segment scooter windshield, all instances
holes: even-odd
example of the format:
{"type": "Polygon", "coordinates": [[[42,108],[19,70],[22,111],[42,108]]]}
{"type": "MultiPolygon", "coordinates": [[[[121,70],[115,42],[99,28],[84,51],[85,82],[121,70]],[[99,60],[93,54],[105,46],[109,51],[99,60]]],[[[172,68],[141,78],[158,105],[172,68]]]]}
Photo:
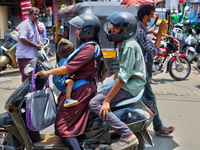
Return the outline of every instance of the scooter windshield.
{"type": "Polygon", "coordinates": [[[75,17],[69,21],[70,24],[76,27],[82,27],[85,22],[86,21],[82,20],[79,16],[77,16],[75,17]]]}
{"type": "Polygon", "coordinates": [[[4,47],[8,49],[9,49],[15,44],[17,43],[11,38],[5,42],[4,47]]]}

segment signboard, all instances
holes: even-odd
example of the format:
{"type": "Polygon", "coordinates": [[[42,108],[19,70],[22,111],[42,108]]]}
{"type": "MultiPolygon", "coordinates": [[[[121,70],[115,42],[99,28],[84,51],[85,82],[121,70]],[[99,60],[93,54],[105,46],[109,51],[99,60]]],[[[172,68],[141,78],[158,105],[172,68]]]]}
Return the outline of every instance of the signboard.
{"type": "Polygon", "coordinates": [[[20,2],[21,6],[32,5],[32,4],[31,0],[27,1],[24,1],[20,2]]]}
{"type": "Polygon", "coordinates": [[[31,5],[27,6],[25,6],[21,7],[22,12],[23,10],[27,10],[31,8],[33,6],[31,5]]]}
{"type": "Polygon", "coordinates": [[[28,15],[28,10],[24,10],[26,11],[22,11],[22,15],[28,15]]]}
{"type": "Polygon", "coordinates": [[[22,19],[24,20],[28,18],[28,11],[32,6],[32,1],[30,0],[26,1],[22,1],[20,2],[22,15],[22,19]]]}
{"type": "Polygon", "coordinates": [[[25,16],[22,16],[23,21],[24,20],[28,18],[28,15],[23,15],[25,16]]]}
{"type": "Polygon", "coordinates": [[[184,4],[188,2],[188,0],[179,0],[179,4],[184,4]]]}

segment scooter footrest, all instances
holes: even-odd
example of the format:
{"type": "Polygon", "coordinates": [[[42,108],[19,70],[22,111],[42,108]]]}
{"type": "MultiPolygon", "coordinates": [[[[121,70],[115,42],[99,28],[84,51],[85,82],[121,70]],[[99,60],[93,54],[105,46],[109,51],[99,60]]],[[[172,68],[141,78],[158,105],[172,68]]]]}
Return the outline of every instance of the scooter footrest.
{"type": "Polygon", "coordinates": [[[41,135],[41,139],[42,139],[41,141],[33,144],[33,145],[37,147],[37,146],[40,147],[42,146],[49,147],[47,146],[52,147],[66,147],[66,145],[65,145],[60,137],[52,134],[47,134],[45,135],[41,135]]]}

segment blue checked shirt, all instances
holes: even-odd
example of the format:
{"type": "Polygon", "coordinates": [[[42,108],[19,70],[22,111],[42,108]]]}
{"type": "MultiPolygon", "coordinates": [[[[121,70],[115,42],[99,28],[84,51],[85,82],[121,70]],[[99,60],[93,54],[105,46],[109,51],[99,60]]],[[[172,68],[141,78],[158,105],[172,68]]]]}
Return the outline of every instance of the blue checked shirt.
{"type": "Polygon", "coordinates": [[[139,21],[137,25],[137,30],[135,36],[136,41],[138,42],[142,50],[145,62],[146,62],[146,58],[147,52],[153,54],[151,55],[155,55],[159,52],[159,48],[150,40],[149,40],[147,36],[148,32],[147,28],[139,21]]]}

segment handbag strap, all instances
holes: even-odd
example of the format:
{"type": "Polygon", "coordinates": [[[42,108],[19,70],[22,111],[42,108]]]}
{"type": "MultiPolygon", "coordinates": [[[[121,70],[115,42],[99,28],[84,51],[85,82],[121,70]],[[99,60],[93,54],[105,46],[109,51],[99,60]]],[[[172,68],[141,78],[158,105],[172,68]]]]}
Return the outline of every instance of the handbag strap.
{"type": "MultiPolygon", "coordinates": [[[[36,69],[37,63],[38,62],[43,66],[46,71],[48,69],[44,66],[45,65],[41,63],[43,62],[40,62],[39,60],[37,61],[36,62],[34,65],[33,72],[32,71],[31,85],[31,92],[37,91],[35,83],[35,79],[34,76],[36,69]]],[[[49,76],[46,83],[46,88],[47,88],[51,87],[49,85],[49,76]]]]}

